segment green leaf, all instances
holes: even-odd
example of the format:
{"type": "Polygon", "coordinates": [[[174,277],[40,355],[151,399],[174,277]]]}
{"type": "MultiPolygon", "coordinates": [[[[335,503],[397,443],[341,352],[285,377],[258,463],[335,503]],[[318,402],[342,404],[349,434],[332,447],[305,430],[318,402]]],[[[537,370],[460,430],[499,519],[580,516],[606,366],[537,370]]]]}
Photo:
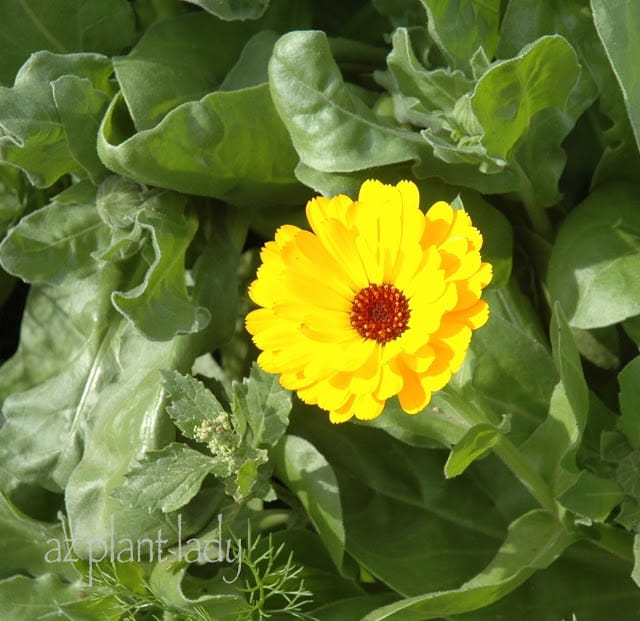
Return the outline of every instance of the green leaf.
{"type": "Polygon", "coordinates": [[[409,446],[380,431],[363,425],[329,425],[325,417],[319,416],[315,408],[300,408],[292,419],[290,432],[305,438],[317,448],[336,473],[342,503],[347,550],[367,571],[399,593],[410,595],[457,586],[486,564],[504,536],[503,521],[492,500],[485,495],[481,486],[465,476],[447,480],[441,475],[447,453],[409,446]]]}
{"type": "Polygon", "coordinates": [[[60,525],[36,521],[21,512],[0,491],[0,574],[26,571],[32,576],[39,576],[54,571],[66,578],[71,578],[73,573],[72,568],[64,564],[64,544],[65,536],[60,525]],[[63,552],[57,559],[57,544],[63,552]]]}
{"type": "Polygon", "coordinates": [[[502,435],[501,431],[492,425],[486,424],[482,424],[472,427],[452,449],[450,453],[444,468],[444,473],[447,478],[452,478],[460,475],[467,469],[469,465],[487,453],[500,439],[502,435]]]}
{"type": "Polygon", "coordinates": [[[73,75],[65,75],[51,83],[52,92],[65,134],[70,154],[74,159],[87,173],[93,182],[97,183],[107,170],[98,157],[95,138],[97,134],[101,119],[108,105],[110,98],[107,93],[95,89],[89,80],[73,75]]]}
{"type": "Polygon", "coordinates": [[[261,447],[268,448],[275,446],[283,435],[287,427],[292,404],[290,391],[283,388],[280,384],[277,376],[265,373],[254,362],[252,366],[249,378],[245,378],[241,384],[234,382],[234,394],[233,411],[235,415],[243,418],[251,432],[251,445],[255,448],[261,447]]]}
{"type": "Polygon", "coordinates": [[[117,499],[132,507],[145,507],[151,512],[161,510],[164,514],[176,511],[192,500],[199,491],[204,479],[210,472],[222,476],[228,476],[230,472],[224,463],[214,461],[211,457],[198,452],[181,443],[171,443],[160,450],[147,452],[142,459],[138,460],[126,474],[124,484],[113,491],[112,497],[117,499]]]}
{"type": "Polygon", "coordinates": [[[580,75],[580,68],[575,52],[562,36],[549,36],[541,38],[523,50],[518,57],[495,64],[479,79],[471,99],[471,106],[484,131],[483,144],[491,155],[506,158],[519,139],[526,133],[535,114],[548,108],[566,109],[569,97],[580,75]]]}
{"type": "Polygon", "coordinates": [[[325,33],[317,31],[299,31],[286,34],[276,43],[269,67],[270,88],[278,112],[289,132],[295,148],[304,164],[318,170],[329,172],[351,171],[415,159],[417,155],[415,139],[410,132],[384,124],[365,103],[345,82],[334,60],[325,33]]]}
{"type": "Polygon", "coordinates": [[[82,278],[97,270],[97,264],[92,255],[95,249],[107,243],[111,236],[109,228],[104,225],[95,207],[96,189],[89,181],[75,184],[55,197],[50,204],[24,217],[7,235],[0,244],[0,263],[4,270],[28,282],[56,284],[66,280],[82,278]]]}
{"type": "Polygon", "coordinates": [[[174,556],[167,556],[153,566],[149,582],[149,587],[159,600],[165,604],[172,611],[179,611],[185,614],[193,611],[198,608],[217,620],[224,621],[233,621],[240,619],[252,610],[243,596],[234,592],[212,592],[209,579],[206,590],[202,585],[198,585],[200,594],[196,597],[191,593],[185,594],[186,586],[185,576],[188,566],[184,561],[174,556]]]}
{"type": "Polygon", "coordinates": [[[623,93],[623,97],[637,145],[640,149],[640,85],[635,67],[636,60],[640,53],[640,45],[636,37],[630,36],[629,25],[635,23],[640,17],[640,8],[637,3],[630,0],[621,0],[615,3],[608,3],[602,0],[591,0],[594,21],[599,35],[623,93]]]}
{"type": "MultiPolygon", "coordinates": [[[[69,583],[52,574],[46,574],[34,579],[21,575],[16,575],[10,578],[0,581],[0,609],[8,620],[15,621],[28,621],[42,617],[56,621],[64,621],[70,619],[79,619],[79,617],[70,617],[63,609],[68,605],[77,602],[87,587],[79,581],[69,583]]],[[[81,619],[89,621],[97,621],[97,617],[89,614],[82,615],[81,619]]],[[[110,615],[106,619],[111,621],[115,619],[110,615]]],[[[107,615],[109,610],[104,610],[107,615]]]]}
{"type": "Polygon", "coordinates": [[[612,325],[640,313],[640,213],[638,209],[638,190],[636,185],[617,183],[599,187],[569,214],[560,228],[551,256],[548,271],[548,285],[551,298],[560,302],[571,326],[586,329],[612,325]]]}
{"type": "Polygon", "coordinates": [[[451,60],[454,67],[470,72],[470,60],[481,47],[488,58],[493,58],[498,42],[498,32],[500,16],[500,0],[491,0],[487,2],[475,0],[470,2],[462,0],[421,0],[428,14],[428,23],[429,33],[445,56],[451,60]]]}
{"type": "Polygon", "coordinates": [[[417,126],[426,127],[443,126],[453,111],[457,101],[473,89],[474,82],[460,71],[442,68],[427,70],[417,58],[411,36],[416,33],[405,28],[398,28],[392,35],[392,50],[386,59],[390,75],[378,74],[378,80],[392,92],[396,118],[401,121],[407,121],[417,126]],[[387,84],[390,77],[393,81],[387,84]]]}
{"type": "Polygon", "coordinates": [[[619,484],[621,489],[627,494],[633,498],[640,499],[640,481],[638,477],[640,470],[640,451],[634,449],[618,461],[616,473],[616,479],[619,484]]]}
{"type": "Polygon", "coordinates": [[[134,324],[148,338],[156,340],[167,340],[180,333],[198,332],[206,326],[211,316],[209,310],[194,303],[187,290],[185,275],[185,256],[198,226],[196,215],[186,211],[186,197],[167,192],[153,195],[148,198],[137,215],[137,224],[149,235],[149,241],[141,254],[144,261],[149,263],[141,282],[127,291],[114,291],[111,299],[115,308],[134,324]]]}
{"type": "Polygon", "coordinates": [[[525,457],[547,481],[551,483],[556,493],[560,493],[573,483],[577,472],[575,460],[588,419],[589,405],[589,391],[584,377],[578,352],[572,334],[561,307],[556,303],[552,317],[550,332],[554,362],[561,379],[551,396],[548,416],[519,448],[525,457]]]}
{"type": "Polygon", "coordinates": [[[637,415],[640,410],[640,395],[637,388],[640,381],[640,355],[625,366],[619,374],[618,379],[620,390],[619,394],[620,410],[621,415],[617,425],[625,435],[632,447],[636,449],[640,449],[640,417],[637,415]]]}
{"type": "MultiPolygon", "coordinates": [[[[599,93],[599,109],[606,118],[601,120],[597,128],[597,142],[605,146],[604,151],[595,153],[600,159],[593,177],[592,187],[596,187],[606,181],[615,180],[636,181],[640,172],[640,156],[626,112],[622,95],[604,49],[598,37],[591,11],[586,9],[584,0],[566,0],[556,5],[530,0],[510,0],[502,18],[500,43],[498,53],[499,57],[509,57],[517,54],[521,48],[544,35],[559,34],[565,37],[575,49],[585,70],[581,76],[581,83],[572,95],[573,107],[585,105],[599,93]]],[[[568,166],[584,162],[584,148],[570,155],[568,166]]],[[[589,174],[592,167],[588,165],[582,174],[589,174]]],[[[586,133],[584,127],[579,133],[583,137],[586,133]]],[[[537,162],[545,162],[543,157],[537,162]]]]}
{"type": "Polygon", "coordinates": [[[177,426],[185,437],[202,441],[202,425],[207,422],[216,423],[218,418],[221,424],[228,421],[228,414],[212,392],[207,389],[202,383],[193,377],[182,374],[174,370],[167,370],[162,373],[167,391],[171,398],[171,404],[167,407],[167,411],[177,426]]]}
{"type": "Polygon", "coordinates": [[[91,129],[102,115],[103,107],[113,90],[109,80],[112,65],[106,57],[95,54],[58,55],[47,52],[37,52],[27,61],[18,74],[13,88],[0,87],[0,157],[23,170],[35,187],[48,187],[63,175],[69,173],[84,172],[85,168],[95,173],[96,162],[93,156],[93,146],[83,142],[93,135],[91,129]],[[64,87],[80,86],[86,105],[69,97],[64,87]],[[70,74],[76,77],[57,82],[59,79],[70,74]]]}
{"type": "Polygon", "coordinates": [[[623,499],[624,495],[618,484],[614,481],[599,477],[583,469],[577,479],[559,498],[563,506],[569,510],[598,522],[604,522],[611,512],[623,499]]]}
{"type": "Polygon", "coordinates": [[[551,564],[573,540],[552,516],[542,510],[534,510],[522,516],[510,525],[506,539],[489,565],[480,573],[457,589],[426,594],[410,598],[379,608],[366,615],[361,621],[401,620],[406,621],[425,621],[447,615],[457,614],[478,609],[496,601],[516,588],[531,576],[534,572],[551,564]]]}
{"type": "Polygon", "coordinates": [[[5,422],[0,431],[0,463],[24,481],[33,482],[55,491],[62,490],[82,454],[82,437],[85,423],[101,391],[118,376],[110,346],[118,326],[117,321],[112,327],[113,311],[105,291],[119,280],[116,270],[106,270],[82,281],[69,280],[55,288],[39,285],[31,288],[22,322],[20,344],[17,352],[3,367],[0,376],[0,391],[7,396],[3,408],[5,422]]]}
{"type": "Polygon", "coordinates": [[[201,12],[194,12],[157,22],[148,28],[129,54],[114,59],[114,70],[130,115],[138,132],[151,129],[170,111],[184,103],[197,100],[217,89],[235,62],[252,30],[241,24],[224,24],[217,19],[201,12]]]}
{"type": "Polygon", "coordinates": [[[581,436],[581,429],[577,424],[578,417],[567,396],[564,385],[561,381],[556,387],[551,396],[548,416],[520,446],[519,450],[529,463],[552,485],[555,492],[559,493],[574,481],[576,471],[575,458],[578,443],[581,436]]]}
{"type": "MultiPolygon", "coordinates": [[[[199,340],[182,337],[162,342],[150,342],[112,308],[109,297],[125,277],[116,266],[110,264],[82,280],[69,280],[55,287],[43,285],[32,285],[22,323],[19,351],[3,366],[0,376],[0,393],[7,396],[3,408],[4,424],[0,430],[0,464],[23,481],[36,483],[54,491],[65,490],[68,518],[76,552],[86,557],[91,542],[109,541],[112,530],[122,538],[156,537],[159,527],[175,539],[175,516],[139,509],[128,509],[108,495],[121,484],[124,474],[140,453],[160,448],[173,439],[174,428],[164,411],[161,369],[188,368],[202,344],[199,340]]],[[[196,510],[184,516],[184,533],[206,520],[213,507],[207,504],[207,491],[192,501],[196,510]]]]}
{"type": "Polygon", "coordinates": [[[631,576],[635,583],[640,586],[640,535],[636,534],[634,538],[633,550],[634,556],[634,565],[633,570],[631,576]]]}
{"type": "Polygon", "coordinates": [[[578,442],[586,424],[587,414],[589,406],[589,390],[585,379],[579,354],[573,336],[562,307],[557,302],[554,306],[550,329],[550,336],[554,361],[562,382],[568,399],[575,416],[575,427],[577,434],[574,441],[578,442]]]}
{"type": "Polygon", "coordinates": [[[146,184],[173,189],[184,193],[215,197],[235,205],[249,206],[300,203],[309,192],[298,183],[293,172],[298,159],[285,128],[276,113],[267,84],[236,91],[211,93],[199,101],[185,103],[171,111],[152,129],[132,135],[121,95],[115,97],[104,118],[98,137],[98,152],[105,165],[113,171],[146,184]]]}
{"type": "Polygon", "coordinates": [[[429,406],[418,415],[409,417],[401,408],[396,398],[388,401],[382,415],[370,421],[366,421],[366,426],[383,430],[391,436],[409,445],[430,448],[448,447],[460,441],[468,430],[469,424],[464,415],[446,401],[446,394],[437,391],[433,396],[429,406]]]}
{"type": "Polygon", "coordinates": [[[275,473],[296,495],[304,507],[322,539],[335,565],[340,569],[343,562],[345,538],[340,497],[336,479],[331,466],[320,452],[309,442],[303,438],[288,434],[274,451],[275,473]]]}
{"type": "Polygon", "coordinates": [[[511,438],[515,443],[528,436],[546,415],[550,398],[558,378],[552,359],[544,343],[537,319],[529,301],[512,284],[506,288],[488,291],[483,296],[489,304],[490,316],[488,323],[474,334],[470,347],[473,367],[472,383],[475,395],[482,396],[488,407],[498,414],[511,413],[511,438]]]}
{"type": "Polygon", "coordinates": [[[320,607],[313,610],[313,617],[319,621],[343,621],[346,619],[361,619],[369,612],[374,609],[394,601],[397,597],[390,593],[379,593],[375,594],[363,595],[346,599],[339,599],[329,604],[320,607]]]}
{"type": "Polygon", "coordinates": [[[270,0],[186,0],[197,5],[221,19],[226,20],[234,20],[257,19],[263,15],[270,4],[270,0]]]}
{"type": "Polygon", "coordinates": [[[19,67],[24,63],[32,52],[46,50],[57,53],[67,53],[87,51],[111,55],[119,52],[131,44],[134,34],[134,16],[131,4],[125,0],[93,0],[89,2],[79,2],[75,0],[60,0],[54,5],[47,0],[24,0],[17,2],[2,0],[0,7],[2,18],[0,22],[0,47],[3,51],[0,61],[0,82],[10,83],[19,67]]]}
{"type": "Polygon", "coordinates": [[[548,568],[538,571],[517,589],[493,604],[459,616],[460,621],[487,621],[525,619],[529,621],[599,621],[610,618],[632,619],[636,612],[640,597],[637,586],[630,577],[631,565],[619,559],[589,543],[578,543],[569,547],[563,555],[548,568]]]}

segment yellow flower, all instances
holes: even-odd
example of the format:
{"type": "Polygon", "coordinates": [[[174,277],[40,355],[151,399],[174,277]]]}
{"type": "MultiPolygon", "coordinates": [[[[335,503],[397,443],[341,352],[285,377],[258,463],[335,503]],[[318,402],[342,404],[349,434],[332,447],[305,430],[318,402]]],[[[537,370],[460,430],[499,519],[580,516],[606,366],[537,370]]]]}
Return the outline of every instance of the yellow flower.
{"type": "Polygon", "coordinates": [[[482,237],[464,210],[455,210],[446,202],[437,202],[424,214],[419,208],[419,191],[413,182],[402,181],[393,187],[371,179],[362,185],[357,202],[342,194],[330,199],[318,196],[307,203],[306,214],[313,233],[288,224],[277,229],[274,241],[267,242],[261,252],[262,263],[248,293],[260,308],[249,313],[245,323],[256,345],[262,350],[257,362],[265,372],[280,374],[280,382],[286,389],[295,390],[303,401],[329,411],[331,422],[342,422],[351,418],[372,419],[381,414],[386,400],[396,394],[404,411],[415,414],[426,407],[433,391],[441,389],[462,364],[473,330],[487,323],[489,306],[479,296],[492,277],[491,264],[481,262],[482,237]]]}

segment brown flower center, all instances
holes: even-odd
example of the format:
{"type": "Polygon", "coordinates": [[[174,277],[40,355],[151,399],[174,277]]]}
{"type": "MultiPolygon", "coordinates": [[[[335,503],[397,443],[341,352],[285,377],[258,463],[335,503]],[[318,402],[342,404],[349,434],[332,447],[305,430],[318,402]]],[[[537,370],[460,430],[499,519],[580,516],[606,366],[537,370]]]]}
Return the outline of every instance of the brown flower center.
{"type": "Polygon", "coordinates": [[[351,325],[356,329],[361,336],[368,339],[373,339],[382,344],[386,343],[399,337],[407,328],[410,315],[408,301],[404,294],[391,284],[372,284],[357,293],[353,301],[350,316],[351,325]]]}

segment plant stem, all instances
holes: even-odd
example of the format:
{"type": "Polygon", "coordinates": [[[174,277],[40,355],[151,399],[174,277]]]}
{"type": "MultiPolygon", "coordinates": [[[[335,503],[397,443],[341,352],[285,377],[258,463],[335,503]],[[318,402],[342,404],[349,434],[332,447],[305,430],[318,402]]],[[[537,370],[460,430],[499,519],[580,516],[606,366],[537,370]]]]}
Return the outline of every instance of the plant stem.
{"type": "Polygon", "coordinates": [[[560,517],[560,509],[548,484],[523,458],[511,441],[504,436],[502,436],[493,448],[494,452],[525,486],[543,508],[547,510],[555,516],[560,517]]]}
{"type": "Polygon", "coordinates": [[[551,240],[553,235],[553,230],[545,209],[538,206],[534,198],[532,185],[530,180],[520,166],[515,166],[520,182],[519,193],[531,224],[533,230],[546,240],[551,240]]]}
{"type": "MultiPolygon", "coordinates": [[[[562,512],[561,508],[556,501],[549,485],[523,457],[518,450],[509,439],[502,435],[492,450],[516,476],[540,504],[544,508],[559,518],[562,512]]],[[[471,427],[482,423],[497,424],[496,416],[464,398],[457,392],[446,390],[445,400],[463,415],[471,427]]]]}

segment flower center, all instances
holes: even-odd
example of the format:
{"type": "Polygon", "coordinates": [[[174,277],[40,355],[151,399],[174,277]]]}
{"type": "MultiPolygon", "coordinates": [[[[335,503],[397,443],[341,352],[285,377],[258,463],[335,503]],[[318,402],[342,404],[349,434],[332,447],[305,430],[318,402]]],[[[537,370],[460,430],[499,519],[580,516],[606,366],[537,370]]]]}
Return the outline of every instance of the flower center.
{"type": "Polygon", "coordinates": [[[368,339],[373,339],[382,344],[386,343],[399,337],[407,328],[410,315],[408,301],[404,294],[391,284],[372,284],[358,292],[353,301],[350,316],[351,325],[356,329],[361,336],[368,339]]]}

